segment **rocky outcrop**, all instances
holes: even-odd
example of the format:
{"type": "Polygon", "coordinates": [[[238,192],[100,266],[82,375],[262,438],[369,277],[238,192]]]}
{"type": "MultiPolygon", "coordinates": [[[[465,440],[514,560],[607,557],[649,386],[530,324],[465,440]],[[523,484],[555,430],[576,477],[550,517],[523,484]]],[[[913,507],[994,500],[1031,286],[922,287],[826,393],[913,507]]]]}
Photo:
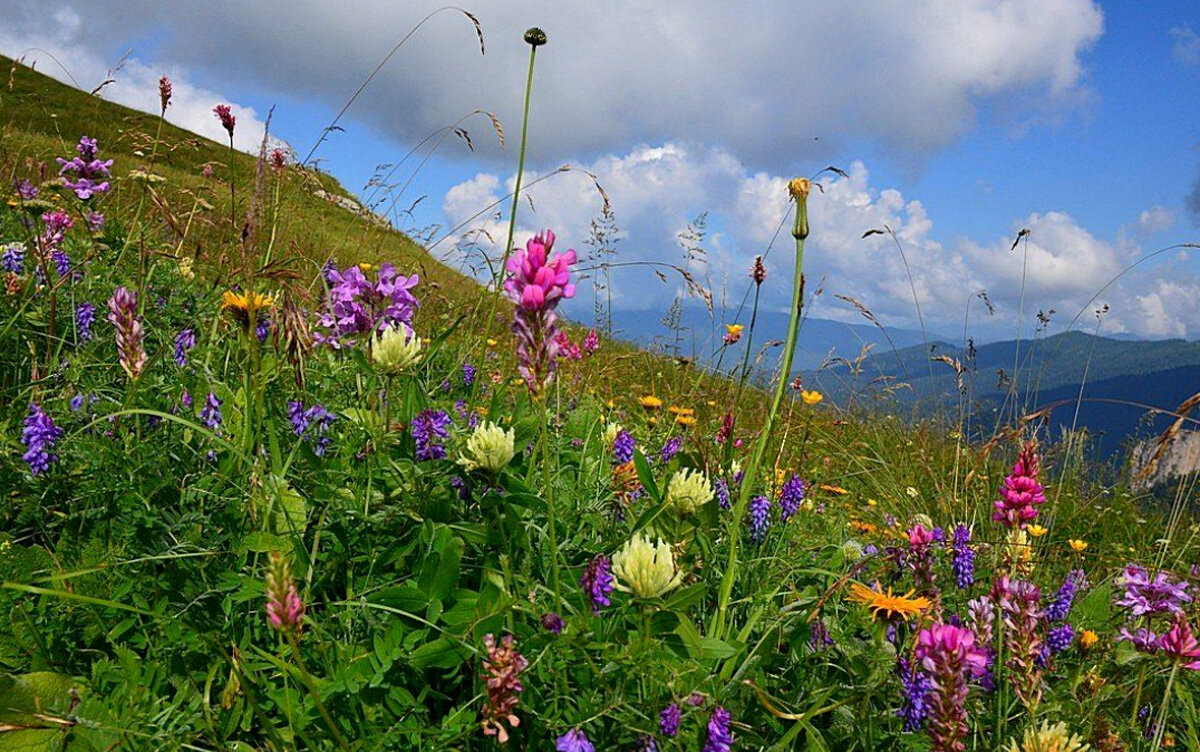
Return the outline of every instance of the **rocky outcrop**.
{"type": "Polygon", "coordinates": [[[1181,431],[1171,438],[1160,456],[1149,472],[1145,469],[1151,464],[1158,449],[1159,441],[1158,437],[1140,442],[1132,449],[1131,459],[1132,484],[1136,490],[1144,490],[1190,474],[1200,472],[1200,431],[1181,431]]]}

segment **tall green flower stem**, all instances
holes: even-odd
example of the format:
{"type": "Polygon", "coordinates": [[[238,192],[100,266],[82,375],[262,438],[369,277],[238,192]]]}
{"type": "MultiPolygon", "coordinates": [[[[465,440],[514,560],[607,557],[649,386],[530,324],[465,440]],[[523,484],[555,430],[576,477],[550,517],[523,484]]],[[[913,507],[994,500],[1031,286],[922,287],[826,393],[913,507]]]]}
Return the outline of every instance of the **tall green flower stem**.
{"type": "Polygon", "coordinates": [[[499,298],[503,295],[501,285],[507,264],[513,248],[513,242],[517,212],[520,196],[527,146],[529,117],[534,70],[537,48],[547,43],[547,38],[544,32],[534,26],[525,32],[524,39],[530,46],[530,53],[524,102],[522,126],[517,168],[507,235],[503,253],[497,274],[495,294],[492,298],[492,305],[484,327],[485,331],[484,341],[490,336],[496,313],[496,308],[499,298]]]}
{"type": "Polygon", "coordinates": [[[559,553],[557,535],[557,520],[555,494],[556,458],[556,446],[552,446],[550,415],[551,402],[547,390],[543,389],[533,400],[539,409],[541,423],[540,427],[541,431],[542,461],[544,490],[547,508],[548,541],[550,549],[551,580],[556,609],[561,607],[561,591],[558,561],[559,553]]]}
{"type": "Polygon", "coordinates": [[[789,379],[801,319],[803,295],[803,275],[802,270],[805,241],[809,232],[807,209],[807,196],[811,189],[811,180],[797,177],[788,184],[788,192],[796,204],[792,233],[795,243],[795,257],[792,300],[789,324],[777,387],[765,422],[762,427],[750,462],[746,468],[738,497],[728,521],[729,554],[719,593],[717,609],[709,633],[716,636],[724,635],[728,619],[728,607],[738,564],[741,522],[753,493],[760,468],[789,379]]]}

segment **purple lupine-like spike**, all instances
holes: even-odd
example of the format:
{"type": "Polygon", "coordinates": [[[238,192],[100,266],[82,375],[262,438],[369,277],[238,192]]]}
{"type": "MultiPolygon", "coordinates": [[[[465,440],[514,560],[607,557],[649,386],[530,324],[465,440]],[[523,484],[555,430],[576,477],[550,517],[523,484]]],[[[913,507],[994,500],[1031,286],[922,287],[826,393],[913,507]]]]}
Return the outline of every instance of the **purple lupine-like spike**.
{"type": "Polygon", "coordinates": [[[732,749],[733,739],[731,727],[732,720],[730,712],[721,706],[716,706],[711,713],[706,727],[707,735],[705,744],[702,752],[728,752],[732,749]]]}
{"type": "Polygon", "coordinates": [[[556,739],[556,752],[595,752],[595,748],[586,735],[580,728],[574,728],[556,739]]]}
{"type": "Polygon", "coordinates": [[[418,462],[446,458],[446,452],[444,447],[437,439],[448,437],[448,429],[453,420],[449,414],[441,410],[423,410],[410,422],[409,431],[416,445],[416,458],[418,462]]]}
{"type": "Polygon", "coordinates": [[[581,577],[581,585],[590,600],[594,614],[598,615],[602,609],[611,605],[609,595],[614,587],[614,578],[611,572],[611,562],[607,556],[598,555],[589,561],[581,577]]]}
{"type": "Polygon", "coordinates": [[[196,340],[194,332],[191,328],[185,328],[178,333],[174,342],[174,359],[179,367],[185,367],[187,364],[187,354],[196,344],[196,340]]]}
{"type": "Polygon", "coordinates": [[[53,450],[56,443],[63,433],[62,429],[56,426],[51,418],[38,403],[30,403],[29,412],[24,422],[22,433],[22,443],[27,449],[21,458],[29,465],[32,475],[37,476],[47,471],[58,458],[53,450]]]}
{"type": "Polygon", "coordinates": [[[950,545],[952,556],[951,566],[954,573],[957,587],[961,589],[968,589],[974,584],[975,576],[975,550],[970,546],[971,536],[970,529],[965,525],[960,524],[955,528],[950,545]]]}
{"type": "Polygon", "coordinates": [[[676,703],[672,703],[659,712],[659,733],[668,738],[678,735],[682,714],[680,706],[676,703]]]}
{"type": "Polygon", "coordinates": [[[624,464],[632,461],[633,459],[636,446],[633,436],[627,430],[622,430],[617,433],[613,443],[613,447],[614,461],[618,464],[624,464]]]}
{"type": "Polygon", "coordinates": [[[83,302],[76,308],[75,317],[79,340],[81,342],[86,342],[92,339],[91,327],[95,319],[95,306],[89,302],[83,302]]]}
{"type": "Polygon", "coordinates": [[[752,498],[749,504],[748,523],[750,530],[750,541],[760,543],[765,539],[770,523],[770,517],[771,501],[768,497],[759,495],[752,498]]]}
{"type": "Polygon", "coordinates": [[[804,482],[799,475],[793,474],[783,483],[779,493],[780,516],[781,522],[785,522],[798,513],[804,500],[806,487],[804,482]]]}
{"type": "Polygon", "coordinates": [[[660,459],[663,464],[668,463],[678,454],[683,444],[684,439],[681,437],[671,437],[660,450],[660,459]]]}

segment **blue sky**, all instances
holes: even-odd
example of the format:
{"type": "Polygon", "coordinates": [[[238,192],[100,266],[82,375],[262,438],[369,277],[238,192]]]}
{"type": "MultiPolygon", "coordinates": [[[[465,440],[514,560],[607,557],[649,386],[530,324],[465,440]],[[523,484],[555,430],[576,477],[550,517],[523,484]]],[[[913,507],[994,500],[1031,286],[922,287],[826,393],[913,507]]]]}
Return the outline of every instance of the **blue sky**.
{"type": "MultiPolygon", "coordinates": [[[[891,246],[861,233],[885,222],[903,239],[925,314],[936,329],[958,330],[966,303],[982,288],[997,305],[996,316],[973,323],[982,339],[1012,335],[1025,271],[1024,327],[1040,307],[1072,315],[1126,263],[1170,243],[1200,240],[1185,203],[1200,175],[1200,36],[1200,6],[1193,2],[1121,3],[1084,0],[921,1],[905,7],[811,4],[802,15],[782,0],[734,14],[722,2],[617,3],[607,10],[538,2],[483,0],[477,9],[489,46],[481,58],[469,23],[449,12],[435,17],[399,52],[320,151],[321,165],[357,192],[378,163],[397,160],[422,136],[479,106],[498,113],[510,139],[502,152],[483,117],[467,121],[476,153],[451,136],[418,176],[401,206],[425,194],[413,224],[453,225],[502,195],[512,173],[526,55],[519,33],[530,24],[544,25],[551,41],[539,54],[532,126],[531,172],[571,163],[594,172],[613,197],[625,259],[677,261],[676,233],[698,212],[710,210],[708,265],[700,270],[735,298],[745,286],[744,272],[787,207],[781,185],[791,175],[835,164],[852,173],[815,200],[808,269],[828,288],[815,314],[851,320],[856,314],[832,296],[836,291],[861,300],[892,325],[914,325],[911,289],[891,246]],[[1008,247],[1018,228],[1032,228],[1028,269],[1008,247]]],[[[165,6],[145,0],[80,4],[70,0],[0,0],[10,25],[0,33],[0,51],[13,56],[34,45],[51,51],[88,86],[130,48],[133,56],[106,96],[142,108],[154,107],[153,80],[163,71],[178,81],[174,120],[210,135],[216,126],[206,112],[216,100],[238,104],[246,145],[270,106],[276,106],[272,130],[303,154],[373,63],[435,4],[362,2],[351,15],[315,2],[165,6]]],[[[1112,304],[1105,331],[1200,338],[1200,264],[1192,254],[1170,253],[1126,276],[1098,301],[1112,304]]],[[[580,245],[600,203],[589,181],[579,172],[553,178],[532,192],[537,215],[522,214],[521,232],[552,225],[567,244],[580,245]]],[[[665,308],[681,286],[629,271],[616,279],[618,306],[665,308]]],[[[786,271],[787,250],[775,249],[769,265],[786,271]]],[[[782,308],[787,290],[771,290],[766,304],[782,308]]]]}

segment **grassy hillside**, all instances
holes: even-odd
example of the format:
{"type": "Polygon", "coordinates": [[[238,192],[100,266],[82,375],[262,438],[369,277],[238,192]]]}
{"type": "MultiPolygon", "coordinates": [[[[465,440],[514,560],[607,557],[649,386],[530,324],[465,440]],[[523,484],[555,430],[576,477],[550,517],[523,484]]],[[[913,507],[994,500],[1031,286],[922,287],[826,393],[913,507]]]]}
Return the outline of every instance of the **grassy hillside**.
{"type": "MultiPolygon", "coordinates": [[[[1018,424],[991,446],[972,445],[948,418],[907,425],[888,413],[842,413],[811,391],[796,395],[784,379],[766,391],[570,328],[555,347],[555,300],[574,270],[531,245],[515,251],[528,269],[514,303],[439,265],[402,235],[316,196],[317,190],[346,195],[330,178],[286,165],[274,167],[14,67],[0,106],[0,279],[0,750],[260,750],[557,749],[768,750],[997,749],[1058,720],[1100,749],[1198,746],[1190,636],[1198,549],[1185,489],[1170,510],[1143,509],[1125,484],[1098,484],[1079,441],[1044,447],[1045,427],[1018,424]],[[61,184],[54,157],[70,157],[80,136],[97,137],[102,159],[113,158],[111,190],[87,198],[61,184]],[[1121,631],[1140,627],[1175,637],[1132,647],[1121,631]],[[388,276],[385,264],[422,278],[414,286],[388,276]]],[[[1020,749],[1069,749],[1051,739],[1020,749]]]]}

